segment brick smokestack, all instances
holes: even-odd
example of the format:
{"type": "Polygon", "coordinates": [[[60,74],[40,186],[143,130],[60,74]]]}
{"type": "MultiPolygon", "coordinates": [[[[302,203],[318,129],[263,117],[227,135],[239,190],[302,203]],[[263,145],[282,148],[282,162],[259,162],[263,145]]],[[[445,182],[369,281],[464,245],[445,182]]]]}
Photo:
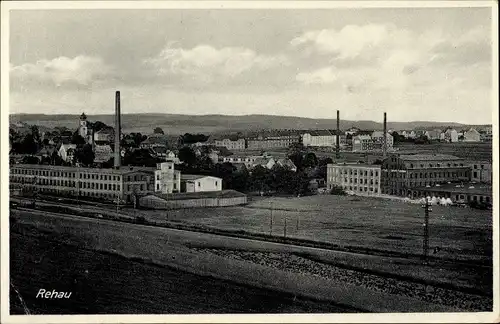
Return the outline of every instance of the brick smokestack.
{"type": "Polygon", "coordinates": [[[336,121],[337,125],[336,134],[336,158],[339,159],[340,157],[340,141],[339,137],[340,135],[340,129],[339,110],[337,110],[337,116],[336,121]]]}
{"type": "Polygon", "coordinates": [[[385,112],[384,113],[383,130],[383,156],[385,159],[387,152],[387,116],[385,112]]]}
{"type": "Polygon", "coordinates": [[[115,132],[114,155],[114,167],[118,169],[121,165],[120,138],[121,140],[121,122],[120,99],[120,91],[116,91],[115,100],[115,132]]]}

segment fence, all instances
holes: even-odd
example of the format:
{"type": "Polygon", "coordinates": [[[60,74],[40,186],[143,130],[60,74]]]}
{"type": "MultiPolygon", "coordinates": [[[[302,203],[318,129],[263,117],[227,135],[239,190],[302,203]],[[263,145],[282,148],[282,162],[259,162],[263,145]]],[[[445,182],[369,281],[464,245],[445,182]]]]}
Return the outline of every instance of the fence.
{"type": "Polygon", "coordinates": [[[242,205],[247,203],[247,197],[245,196],[225,198],[220,198],[216,197],[210,198],[200,198],[177,200],[166,200],[156,196],[150,195],[151,196],[146,196],[140,199],[139,204],[142,208],[161,209],[172,209],[193,208],[216,207],[224,207],[231,206],[242,205]]]}

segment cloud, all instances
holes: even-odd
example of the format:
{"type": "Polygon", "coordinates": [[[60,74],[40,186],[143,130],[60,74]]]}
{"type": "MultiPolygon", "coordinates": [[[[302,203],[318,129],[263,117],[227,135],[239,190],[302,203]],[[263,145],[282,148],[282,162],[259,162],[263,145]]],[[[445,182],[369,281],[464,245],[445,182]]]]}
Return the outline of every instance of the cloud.
{"type": "Polygon", "coordinates": [[[34,63],[27,63],[16,66],[11,65],[10,70],[10,74],[12,79],[21,83],[26,83],[35,82],[39,84],[49,83],[58,87],[69,84],[75,84],[81,86],[89,86],[94,82],[101,80],[112,72],[113,69],[105,63],[101,58],[85,56],[70,58],[62,56],[51,60],[41,60],[34,63]]]}
{"type": "Polygon", "coordinates": [[[296,79],[297,81],[302,82],[306,84],[319,84],[332,83],[338,80],[337,73],[338,73],[334,67],[330,66],[331,67],[326,67],[322,68],[309,72],[302,72],[297,74],[296,79]]]}
{"type": "Polygon", "coordinates": [[[347,25],[340,30],[328,29],[309,31],[298,37],[293,39],[290,43],[293,47],[305,47],[307,52],[317,52],[321,54],[333,54],[340,59],[345,59],[354,58],[358,56],[366,49],[378,46],[388,37],[389,32],[387,26],[371,24],[362,26],[354,25],[347,25]]]}
{"type": "Polygon", "coordinates": [[[395,91],[411,91],[415,86],[433,88],[440,82],[466,84],[471,87],[489,84],[486,77],[476,80],[468,81],[467,72],[476,75],[489,67],[483,64],[491,58],[491,42],[487,28],[476,28],[458,37],[447,36],[443,31],[430,29],[422,33],[399,28],[392,24],[369,24],[367,25],[348,25],[338,30],[328,29],[309,31],[291,40],[291,47],[307,55],[309,61],[325,61],[324,64],[310,70],[300,71],[296,76],[296,81],[305,85],[322,84],[340,88],[349,93],[356,91],[372,91],[384,89],[391,89],[395,91]]]}
{"type": "Polygon", "coordinates": [[[491,62],[491,37],[490,32],[486,27],[479,26],[479,27],[472,29],[459,37],[441,42],[435,46],[432,50],[433,55],[431,63],[437,65],[448,64],[467,65],[471,65],[483,62],[491,62]]]}
{"type": "Polygon", "coordinates": [[[173,43],[169,43],[157,56],[144,60],[145,65],[154,69],[159,76],[174,76],[187,77],[203,83],[216,81],[222,79],[235,79],[245,74],[256,70],[260,72],[265,72],[274,68],[290,64],[289,59],[284,55],[271,56],[258,54],[251,49],[239,47],[226,47],[218,49],[209,45],[199,45],[190,49],[186,49],[179,47],[174,47],[173,43]]]}

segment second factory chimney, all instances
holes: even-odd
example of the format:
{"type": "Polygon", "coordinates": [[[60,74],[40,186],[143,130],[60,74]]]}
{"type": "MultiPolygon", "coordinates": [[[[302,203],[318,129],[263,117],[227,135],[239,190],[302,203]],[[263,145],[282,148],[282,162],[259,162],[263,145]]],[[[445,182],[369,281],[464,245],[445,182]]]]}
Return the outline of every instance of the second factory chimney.
{"type": "Polygon", "coordinates": [[[121,165],[121,154],[120,150],[121,130],[121,122],[120,99],[120,91],[116,91],[115,100],[115,132],[114,155],[114,167],[118,169],[121,165]]]}
{"type": "Polygon", "coordinates": [[[384,159],[386,157],[387,149],[387,119],[385,111],[384,113],[383,130],[383,155],[384,159]]]}

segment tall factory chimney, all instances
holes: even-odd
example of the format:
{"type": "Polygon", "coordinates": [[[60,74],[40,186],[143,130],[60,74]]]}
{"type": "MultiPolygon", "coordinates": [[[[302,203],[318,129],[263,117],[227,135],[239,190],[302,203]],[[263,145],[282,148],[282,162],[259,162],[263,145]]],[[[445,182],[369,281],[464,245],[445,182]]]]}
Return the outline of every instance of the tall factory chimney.
{"type": "Polygon", "coordinates": [[[121,122],[120,99],[120,91],[116,91],[115,100],[115,132],[114,155],[114,167],[118,169],[121,165],[121,154],[120,150],[121,130],[121,122]]]}
{"type": "Polygon", "coordinates": [[[385,159],[387,152],[387,119],[386,112],[384,112],[383,130],[383,156],[385,159]]]}
{"type": "Polygon", "coordinates": [[[340,132],[340,127],[339,114],[339,110],[337,110],[337,116],[336,123],[337,121],[336,138],[336,158],[339,159],[340,157],[340,138],[339,140],[340,132]]]}

